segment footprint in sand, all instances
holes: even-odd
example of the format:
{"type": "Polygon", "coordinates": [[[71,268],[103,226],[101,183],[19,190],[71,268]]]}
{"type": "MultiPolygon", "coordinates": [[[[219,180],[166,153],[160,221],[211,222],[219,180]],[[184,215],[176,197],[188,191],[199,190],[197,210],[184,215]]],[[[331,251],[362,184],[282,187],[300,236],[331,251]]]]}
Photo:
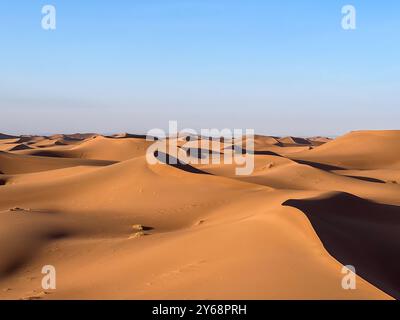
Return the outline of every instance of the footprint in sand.
{"type": "Polygon", "coordinates": [[[171,277],[178,276],[183,273],[185,273],[195,271],[203,264],[207,261],[203,260],[202,260],[196,262],[187,264],[180,267],[174,270],[172,270],[163,274],[160,275],[160,278],[167,278],[171,277]]]}

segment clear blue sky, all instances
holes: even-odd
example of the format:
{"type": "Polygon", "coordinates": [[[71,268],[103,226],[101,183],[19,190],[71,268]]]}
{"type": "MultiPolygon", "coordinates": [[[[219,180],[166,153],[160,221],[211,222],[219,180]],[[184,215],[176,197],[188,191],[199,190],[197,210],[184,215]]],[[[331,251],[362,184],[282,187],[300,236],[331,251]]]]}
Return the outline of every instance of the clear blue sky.
{"type": "Polygon", "coordinates": [[[0,0],[0,132],[17,133],[45,133],[85,131],[110,132],[142,132],[155,127],[167,128],[168,120],[178,120],[180,128],[254,128],[258,133],[282,135],[338,135],[351,130],[366,129],[400,129],[400,1],[390,0],[273,0],[62,0],[0,0]],[[46,4],[56,5],[57,13],[57,30],[45,32],[41,27],[41,7],[46,4]],[[348,3],[357,8],[357,30],[346,31],[341,28],[341,7],[348,3]]]}

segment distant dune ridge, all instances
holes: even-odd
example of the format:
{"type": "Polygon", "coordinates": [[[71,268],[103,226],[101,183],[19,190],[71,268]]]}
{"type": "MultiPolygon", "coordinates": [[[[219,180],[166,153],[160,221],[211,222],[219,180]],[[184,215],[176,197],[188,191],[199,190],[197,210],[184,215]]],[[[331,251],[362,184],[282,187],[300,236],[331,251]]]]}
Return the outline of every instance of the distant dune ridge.
{"type": "MultiPolygon", "coordinates": [[[[355,131],[338,138],[254,136],[252,149],[238,144],[232,147],[229,140],[216,149],[207,137],[191,136],[189,140],[179,137],[174,141],[187,155],[194,149],[199,149],[198,158],[223,155],[228,152],[248,153],[254,155],[254,171],[245,177],[235,174],[236,164],[212,163],[167,163],[148,164],[145,153],[154,142],[146,140],[146,136],[125,133],[106,136],[98,134],[60,134],[49,136],[16,136],[0,133],[0,299],[353,299],[400,299],[399,267],[400,233],[400,131],[355,131]],[[57,271],[57,290],[44,290],[41,286],[43,265],[54,265],[57,271]],[[357,290],[344,290],[341,286],[343,265],[353,265],[356,270],[357,290]],[[199,148],[199,141],[207,142],[199,148]]],[[[167,149],[158,151],[156,156],[171,159],[167,149]]]]}

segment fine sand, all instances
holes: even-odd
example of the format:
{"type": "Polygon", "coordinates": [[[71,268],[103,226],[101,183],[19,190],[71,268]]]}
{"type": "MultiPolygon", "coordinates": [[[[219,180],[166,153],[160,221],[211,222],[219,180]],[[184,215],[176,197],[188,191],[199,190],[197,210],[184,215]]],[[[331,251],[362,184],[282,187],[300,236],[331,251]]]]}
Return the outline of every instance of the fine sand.
{"type": "Polygon", "coordinates": [[[335,139],[320,137],[303,138],[293,137],[254,136],[253,148],[225,143],[216,148],[206,137],[192,137],[189,143],[184,138],[169,139],[167,145],[176,144],[184,154],[196,148],[198,160],[217,157],[231,151],[254,156],[255,170],[248,176],[235,175],[236,164],[210,163],[171,164],[169,149],[159,150],[155,155],[160,159],[167,154],[165,163],[149,164],[145,151],[154,143],[139,135],[121,134],[106,136],[95,134],[62,134],[50,136],[17,136],[0,134],[0,299],[387,299],[400,298],[400,131],[356,131],[335,139]],[[56,268],[56,289],[42,289],[42,266],[51,265],[56,268]],[[342,288],[343,268],[347,264],[356,268],[356,288],[348,291],[342,288]]]}

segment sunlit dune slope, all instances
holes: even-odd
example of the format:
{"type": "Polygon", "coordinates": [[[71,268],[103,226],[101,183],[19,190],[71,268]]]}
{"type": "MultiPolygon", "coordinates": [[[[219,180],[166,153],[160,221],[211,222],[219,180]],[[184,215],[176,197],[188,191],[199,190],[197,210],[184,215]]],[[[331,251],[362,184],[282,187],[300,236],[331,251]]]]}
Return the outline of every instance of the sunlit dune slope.
{"type": "Polygon", "coordinates": [[[400,169],[400,131],[356,131],[340,137],[317,148],[290,155],[292,159],[297,159],[333,165],[340,168],[353,169],[400,169]]]}
{"type": "MultiPolygon", "coordinates": [[[[204,144],[198,157],[184,158],[192,161],[223,156],[229,152],[254,157],[254,171],[246,176],[237,176],[237,163],[167,163],[173,158],[167,147],[176,143],[186,155],[199,146],[196,136],[190,143],[182,138],[168,140],[165,147],[152,154],[166,163],[149,164],[145,155],[152,142],[139,135],[121,134],[106,137],[92,134],[56,135],[45,137],[25,136],[21,137],[7,136],[0,143],[0,163],[0,299],[294,299],[390,299],[399,295],[400,285],[396,277],[398,242],[398,210],[400,203],[398,131],[354,132],[337,139],[254,136],[254,147],[204,144]],[[57,270],[57,290],[44,290],[41,286],[43,265],[54,265],[57,270]],[[349,263],[356,267],[357,290],[344,290],[341,285],[343,277],[342,268],[349,263]],[[26,150],[11,150],[10,146],[27,145],[26,150]]],[[[200,137],[202,143],[210,140],[206,137],[200,137]]]]}

